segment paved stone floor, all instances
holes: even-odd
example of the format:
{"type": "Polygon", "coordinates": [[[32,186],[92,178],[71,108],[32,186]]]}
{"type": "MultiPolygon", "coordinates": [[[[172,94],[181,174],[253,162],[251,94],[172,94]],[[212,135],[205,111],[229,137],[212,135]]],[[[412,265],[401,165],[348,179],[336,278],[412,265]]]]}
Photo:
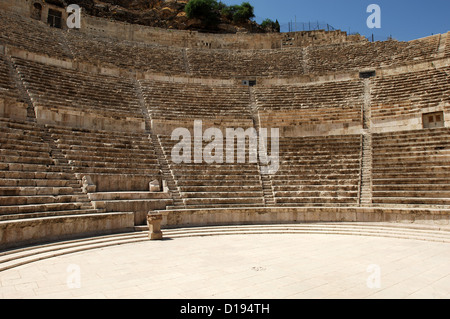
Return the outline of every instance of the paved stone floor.
{"type": "Polygon", "coordinates": [[[48,259],[0,272],[0,298],[162,298],[166,299],[179,298],[271,299],[338,298],[450,298],[450,244],[401,239],[334,235],[300,235],[242,235],[182,238],[169,240],[141,242],[82,252],[48,259]]]}

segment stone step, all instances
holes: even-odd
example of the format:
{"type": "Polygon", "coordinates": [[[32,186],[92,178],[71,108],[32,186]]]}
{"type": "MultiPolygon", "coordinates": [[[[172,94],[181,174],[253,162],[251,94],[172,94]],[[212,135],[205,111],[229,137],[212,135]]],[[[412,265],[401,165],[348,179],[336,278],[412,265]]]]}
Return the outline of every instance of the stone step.
{"type": "Polygon", "coordinates": [[[260,190],[261,191],[256,191],[248,192],[244,191],[224,192],[181,192],[181,196],[184,198],[191,198],[189,199],[198,198],[220,198],[225,200],[227,198],[260,198],[263,196],[263,192],[260,190]]]}
{"type": "MultiPolygon", "coordinates": [[[[312,224],[259,225],[200,227],[169,229],[163,229],[163,238],[184,238],[202,236],[248,235],[267,234],[301,234],[305,235],[324,234],[383,237],[407,239],[436,242],[450,242],[450,235],[445,229],[441,228],[423,226],[374,223],[316,223],[312,224]]],[[[99,249],[122,244],[128,244],[148,241],[148,226],[136,226],[135,232],[113,235],[93,237],[50,244],[12,250],[0,253],[0,271],[3,271],[38,261],[83,251],[95,249],[99,249]]]]}
{"type": "Polygon", "coordinates": [[[0,196],[0,202],[2,203],[2,207],[18,205],[26,205],[41,204],[64,203],[71,203],[74,199],[74,195],[59,195],[55,196],[51,195],[37,195],[31,196],[29,195],[25,196],[21,196],[15,195],[17,196],[0,196]]]}
{"type": "Polygon", "coordinates": [[[29,264],[41,260],[89,250],[98,249],[115,246],[122,244],[128,244],[141,242],[149,240],[147,233],[141,232],[136,233],[129,233],[113,235],[93,237],[82,239],[67,241],[54,244],[41,245],[9,251],[0,255],[0,272],[20,266],[29,264]]]}
{"type": "Polygon", "coordinates": [[[22,205],[0,206],[0,215],[20,214],[42,212],[59,211],[74,210],[78,210],[83,205],[80,203],[69,202],[65,203],[53,203],[22,205]]]}
{"type": "Polygon", "coordinates": [[[156,192],[149,192],[135,191],[131,192],[127,191],[122,192],[103,192],[91,193],[87,195],[90,200],[96,201],[121,200],[135,200],[156,199],[170,199],[170,193],[156,192]]]}
{"type": "Polygon", "coordinates": [[[94,214],[98,214],[105,213],[105,209],[94,209],[91,207],[86,208],[80,207],[79,209],[71,210],[60,210],[44,212],[34,212],[19,214],[4,215],[0,215],[0,221],[11,221],[16,220],[27,219],[55,217],[60,217],[72,215],[79,215],[86,214],[84,215],[94,214]]]}
{"type": "Polygon", "coordinates": [[[316,185],[284,185],[282,186],[274,185],[273,188],[274,191],[356,191],[358,190],[358,186],[357,184],[349,185],[323,185],[319,183],[316,185]]]}
{"type": "Polygon", "coordinates": [[[25,179],[6,179],[0,180],[0,187],[54,187],[58,188],[71,187],[68,182],[67,180],[62,180],[56,179],[52,180],[44,179],[27,179],[23,178],[25,179]]]}
{"type": "Polygon", "coordinates": [[[373,197],[373,203],[376,204],[403,204],[426,205],[442,205],[446,206],[450,205],[450,198],[435,198],[415,197],[373,197]]]}
{"type": "Polygon", "coordinates": [[[320,198],[324,197],[324,198],[328,197],[330,198],[351,197],[355,196],[359,193],[358,192],[357,190],[352,192],[348,191],[275,191],[275,197],[280,198],[288,197],[293,198],[312,198],[316,197],[320,198]]]}
{"type": "Polygon", "coordinates": [[[169,205],[173,205],[173,199],[142,199],[128,200],[124,199],[122,200],[109,200],[93,201],[94,208],[105,209],[106,212],[146,212],[156,210],[164,210],[169,205]]]}
{"type": "Polygon", "coordinates": [[[259,185],[248,186],[248,185],[243,186],[229,185],[217,186],[205,185],[202,185],[198,186],[181,186],[179,187],[181,192],[236,192],[244,190],[247,191],[261,191],[261,186],[259,185]]]}
{"type": "Polygon", "coordinates": [[[394,190],[384,191],[374,191],[373,194],[374,197],[416,197],[421,198],[419,197],[430,198],[450,198],[450,191],[440,190],[429,190],[421,189],[423,190],[410,191],[398,190],[392,189],[394,190]]]}
{"type": "Polygon", "coordinates": [[[207,203],[201,204],[195,203],[196,204],[189,203],[191,204],[185,204],[184,208],[187,209],[205,209],[226,208],[245,208],[252,207],[250,208],[264,207],[264,203],[262,201],[259,203],[226,203],[220,202],[222,203],[207,203]]]}
{"type": "Polygon", "coordinates": [[[0,196],[28,196],[47,195],[51,195],[55,196],[62,195],[75,195],[74,189],[71,187],[8,187],[0,186],[0,196]]]}
{"type": "Polygon", "coordinates": [[[276,196],[275,199],[277,204],[284,204],[282,203],[289,204],[297,203],[312,204],[316,203],[333,204],[355,204],[357,200],[357,197],[342,197],[344,196],[338,197],[302,197],[280,197],[276,196]]]}
{"type": "Polygon", "coordinates": [[[394,183],[390,185],[386,185],[378,184],[374,185],[374,191],[378,191],[382,192],[383,191],[387,192],[392,191],[424,191],[422,190],[431,191],[442,191],[446,192],[450,191],[450,181],[445,184],[441,184],[430,182],[430,184],[426,184],[426,182],[422,184],[396,184],[394,183]]]}
{"type": "Polygon", "coordinates": [[[263,200],[261,195],[260,197],[240,198],[233,197],[227,198],[185,198],[184,201],[185,205],[189,206],[193,205],[197,206],[204,205],[241,205],[245,206],[249,204],[261,205],[262,206],[264,205],[263,200]]]}

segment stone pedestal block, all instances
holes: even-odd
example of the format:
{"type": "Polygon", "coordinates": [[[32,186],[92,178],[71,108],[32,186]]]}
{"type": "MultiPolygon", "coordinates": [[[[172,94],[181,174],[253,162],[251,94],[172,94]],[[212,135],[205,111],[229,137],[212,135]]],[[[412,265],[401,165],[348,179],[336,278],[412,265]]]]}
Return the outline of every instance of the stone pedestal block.
{"type": "Polygon", "coordinates": [[[149,183],[149,188],[150,192],[160,192],[161,190],[160,184],[158,180],[154,180],[149,183]]]}
{"type": "Polygon", "coordinates": [[[152,240],[160,240],[164,237],[161,231],[161,222],[163,218],[161,214],[149,212],[147,216],[147,222],[149,229],[149,239],[152,240]]]}

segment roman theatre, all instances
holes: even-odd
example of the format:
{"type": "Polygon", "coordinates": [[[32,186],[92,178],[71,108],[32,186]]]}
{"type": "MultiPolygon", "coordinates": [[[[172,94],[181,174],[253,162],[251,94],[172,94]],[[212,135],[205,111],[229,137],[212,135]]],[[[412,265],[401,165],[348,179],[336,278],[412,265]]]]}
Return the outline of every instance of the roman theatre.
{"type": "MultiPolygon", "coordinates": [[[[340,31],[318,31],[256,34],[250,33],[217,34],[154,28],[83,15],[81,29],[68,29],[65,24],[67,10],[40,0],[0,1],[0,298],[55,297],[230,298],[413,297],[450,298],[450,32],[406,42],[394,41],[370,42],[364,37],[340,31]],[[171,156],[177,142],[171,134],[179,127],[193,133],[195,120],[201,120],[203,132],[210,128],[224,132],[228,128],[254,129],[260,137],[263,128],[268,128],[267,154],[277,142],[279,168],[272,174],[263,173],[269,164],[259,156],[252,162],[248,138],[244,162],[234,161],[176,163],[171,156]],[[81,286],[70,287],[70,264],[81,272],[81,286]],[[279,130],[278,140],[269,139],[272,127],[279,130]]],[[[212,139],[200,138],[187,143],[206,149],[212,139]]]]}

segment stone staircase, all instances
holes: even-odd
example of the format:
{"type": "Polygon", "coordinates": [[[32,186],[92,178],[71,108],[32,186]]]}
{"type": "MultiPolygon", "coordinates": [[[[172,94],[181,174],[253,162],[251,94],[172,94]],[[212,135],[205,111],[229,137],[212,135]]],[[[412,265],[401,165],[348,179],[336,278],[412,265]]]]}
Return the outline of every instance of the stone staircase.
{"type": "Polygon", "coordinates": [[[81,71],[76,69],[45,64],[15,57],[12,60],[30,97],[35,108],[40,111],[40,117],[46,118],[46,123],[59,122],[54,120],[64,118],[63,125],[67,127],[81,127],[98,130],[137,132],[142,131],[143,119],[140,115],[140,106],[134,91],[134,84],[130,78],[103,74],[98,74],[81,71]]]}
{"type": "MultiPolygon", "coordinates": [[[[237,163],[237,152],[235,152],[234,163],[209,164],[205,162],[199,163],[179,163],[171,162],[168,164],[187,208],[236,207],[264,207],[264,201],[260,176],[256,163],[249,163],[248,160],[244,163],[237,163]]],[[[170,135],[162,135],[158,136],[166,156],[167,157],[171,156],[171,151],[177,142],[172,140],[170,135]]],[[[203,141],[202,149],[206,146],[207,142],[203,141]]],[[[191,149],[196,148],[192,141],[191,149]]]]}
{"type": "MultiPolygon", "coordinates": [[[[179,239],[193,237],[204,237],[238,235],[278,235],[282,234],[315,235],[336,235],[382,237],[434,242],[450,243],[450,229],[442,227],[421,225],[412,225],[388,223],[313,223],[310,224],[254,225],[181,228],[177,229],[163,229],[163,237],[169,239],[179,239]]],[[[0,272],[10,269],[42,260],[75,253],[121,245],[144,242],[148,241],[148,226],[137,226],[135,232],[113,235],[101,236],[55,243],[5,251],[0,253],[0,272]]]]}
{"type": "MultiPolygon", "coordinates": [[[[169,163],[163,149],[160,138],[156,134],[151,133],[151,140],[154,141],[153,143],[161,168],[163,178],[167,182],[167,186],[172,194],[173,202],[173,208],[177,208],[181,209],[185,208],[185,204],[181,196],[180,191],[175,178],[171,169],[170,168],[169,163]]],[[[172,207],[168,206],[167,208],[169,209],[172,207]]]]}
{"type": "MultiPolygon", "coordinates": [[[[260,156],[258,154],[258,168],[260,173],[264,199],[265,206],[275,206],[275,201],[273,189],[272,185],[272,181],[269,175],[265,174],[261,174],[262,170],[261,166],[263,166],[260,160],[260,156]]],[[[249,87],[250,103],[250,108],[254,126],[256,130],[258,137],[259,142],[260,126],[260,121],[259,117],[258,108],[256,101],[255,93],[253,87],[249,87]]]]}
{"type": "Polygon", "coordinates": [[[27,116],[26,120],[30,122],[36,123],[36,114],[34,104],[32,99],[28,91],[25,87],[23,83],[23,79],[21,78],[20,73],[11,59],[8,55],[5,55],[5,61],[10,71],[10,77],[19,94],[19,98],[27,105],[27,116]]]}
{"type": "Polygon", "coordinates": [[[191,73],[188,57],[187,52],[188,48],[185,48],[182,50],[183,54],[183,61],[186,72],[186,74],[190,75],[191,73]]]}
{"type": "MultiPolygon", "coordinates": [[[[68,173],[72,173],[72,168],[69,164],[67,159],[58,147],[53,138],[48,130],[43,130],[43,140],[50,146],[51,152],[50,154],[54,161],[56,166],[60,167],[62,172],[68,173]]],[[[68,180],[68,186],[73,188],[76,201],[82,203],[79,209],[94,209],[94,206],[87,194],[82,191],[82,183],[81,178],[77,178],[75,174],[74,175],[75,179],[68,180]]],[[[99,211],[105,212],[101,208],[99,211]]]]}
{"type": "Polygon", "coordinates": [[[450,50],[445,46],[447,46],[449,42],[448,41],[449,33],[445,33],[440,35],[440,40],[438,48],[436,55],[436,58],[444,58],[446,55],[446,50],[450,50]]]}
{"type": "Polygon", "coordinates": [[[361,206],[370,206],[372,203],[372,138],[371,134],[367,132],[367,133],[363,134],[362,146],[361,171],[360,195],[360,199],[359,201],[361,206]]]}
{"type": "Polygon", "coordinates": [[[81,182],[72,171],[67,161],[57,148],[47,131],[43,128],[33,123],[25,122],[21,123],[8,120],[0,120],[0,128],[2,135],[0,151],[2,155],[0,174],[2,178],[0,184],[0,190],[2,206],[0,206],[0,220],[13,220],[25,218],[32,218],[50,216],[61,216],[73,214],[85,214],[102,212],[94,209],[89,199],[81,190],[81,182]],[[14,141],[12,145],[9,141],[14,141]]]}
{"type": "Polygon", "coordinates": [[[181,196],[180,191],[176,183],[172,172],[169,166],[168,161],[158,136],[152,131],[151,124],[151,114],[146,103],[141,82],[135,79],[134,81],[137,95],[145,121],[145,128],[148,135],[148,139],[154,150],[161,170],[163,180],[166,181],[168,189],[172,195],[173,203],[172,202],[173,207],[169,205],[167,208],[185,208],[185,205],[181,196]]]}
{"type": "Polygon", "coordinates": [[[372,135],[370,130],[371,128],[371,79],[364,79],[364,101],[362,113],[363,126],[362,147],[360,185],[359,204],[362,206],[370,206],[372,203],[372,135]]]}

